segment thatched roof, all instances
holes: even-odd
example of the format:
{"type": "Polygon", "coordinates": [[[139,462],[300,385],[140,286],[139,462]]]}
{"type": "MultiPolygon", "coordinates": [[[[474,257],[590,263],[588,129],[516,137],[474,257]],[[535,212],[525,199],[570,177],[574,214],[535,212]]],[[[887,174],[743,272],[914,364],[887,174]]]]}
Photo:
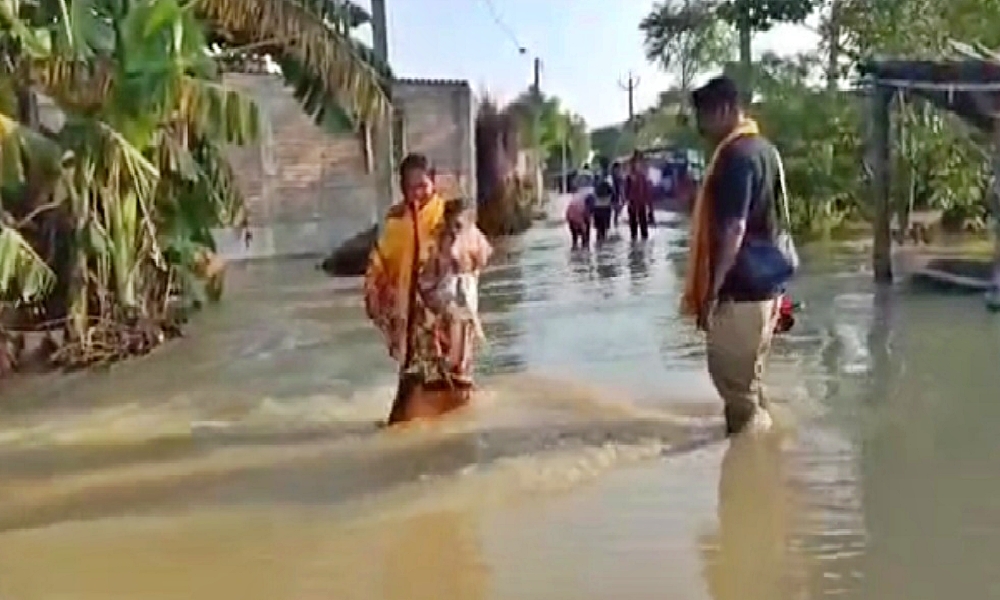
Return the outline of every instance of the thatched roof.
{"type": "Polygon", "coordinates": [[[1000,57],[984,49],[973,48],[959,43],[953,43],[956,57],[939,60],[912,60],[878,59],[862,65],[861,71],[875,86],[891,88],[926,99],[936,106],[954,113],[979,129],[991,131],[1000,116],[1000,57]]]}

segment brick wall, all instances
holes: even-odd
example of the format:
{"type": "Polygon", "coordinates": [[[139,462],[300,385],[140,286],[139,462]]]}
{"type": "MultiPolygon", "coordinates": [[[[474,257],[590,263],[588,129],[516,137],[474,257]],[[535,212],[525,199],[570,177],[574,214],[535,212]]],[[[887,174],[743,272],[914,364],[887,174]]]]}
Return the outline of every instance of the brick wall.
{"type": "Polygon", "coordinates": [[[437,189],[447,199],[462,197],[474,202],[476,192],[475,185],[474,101],[469,83],[462,81],[399,80],[393,90],[394,107],[403,115],[402,135],[404,152],[419,152],[427,155],[435,169],[437,189]]]}
{"type": "MultiPolygon", "coordinates": [[[[283,255],[327,253],[352,235],[370,226],[391,202],[380,195],[377,173],[367,171],[362,147],[356,135],[325,133],[308,118],[277,76],[263,74],[227,74],[226,83],[252,94],[266,113],[271,131],[268,152],[256,147],[234,148],[229,155],[246,198],[255,241],[246,249],[234,236],[218,233],[222,253],[230,258],[283,255]]],[[[475,197],[472,91],[466,82],[402,80],[394,86],[394,104],[401,114],[402,151],[424,153],[431,159],[438,173],[438,185],[446,197],[475,197]]]]}
{"type": "Polygon", "coordinates": [[[229,156],[238,175],[240,186],[247,198],[251,221],[256,225],[321,220],[337,217],[366,221],[372,220],[377,200],[374,173],[366,172],[365,163],[357,135],[332,135],[323,131],[303,112],[299,104],[277,76],[262,74],[226,74],[226,83],[252,94],[266,114],[270,129],[270,143],[263,148],[254,147],[234,148],[229,156]]]}

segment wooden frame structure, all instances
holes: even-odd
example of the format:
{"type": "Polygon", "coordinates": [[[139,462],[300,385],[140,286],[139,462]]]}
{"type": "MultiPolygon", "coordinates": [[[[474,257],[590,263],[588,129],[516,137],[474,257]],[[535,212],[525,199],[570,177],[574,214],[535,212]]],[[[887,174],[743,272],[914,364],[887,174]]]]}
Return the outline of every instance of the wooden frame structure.
{"type": "Polygon", "coordinates": [[[862,65],[861,71],[870,90],[870,125],[867,158],[871,161],[873,198],[875,207],[873,261],[875,279],[879,282],[891,282],[893,278],[891,259],[891,206],[890,195],[891,155],[890,138],[891,118],[890,111],[893,98],[899,94],[923,99],[944,110],[954,113],[970,125],[988,135],[992,148],[994,181],[1000,181],[1000,56],[981,56],[984,52],[959,44],[953,44],[960,58],[940,60],[900,60],[878,59],[862,65]]]}

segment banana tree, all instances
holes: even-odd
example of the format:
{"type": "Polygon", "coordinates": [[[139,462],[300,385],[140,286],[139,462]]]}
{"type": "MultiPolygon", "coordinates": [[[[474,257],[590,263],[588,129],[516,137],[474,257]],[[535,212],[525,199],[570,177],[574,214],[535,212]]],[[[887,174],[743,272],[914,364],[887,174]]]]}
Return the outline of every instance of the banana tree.
{"type": "Polygon", "coordinates": [[[169,290],[179,284],[190,295],[198,258],[213,247],[210,229],[239,222],[243,203],[222,148],[249,142],[256,138],[261,117],[254,102],[220,83],[218,64],[208,51],[206,32],[214,28],[238,37],[276,42],[280,57],[297,61],[329,97],[362,119],[383,119],[389,104],[378,79],[352,49],[352,43],[305,0],[191,0],[42,0],[30,5],[0,0],[0,188],[3,192],[0,208],[0,293],[36,297],[54,286],[67,323],[67,338],[85,363],[96,346],[121,344],[123,331],[162,322],[169,290]],[[52,100],[63,117],[60,126],[51,130],[36,117],[39,92],[52,100]]]}
{"type": "Polygon", "coordinates": [[[215,24],[209,42],[221,48],[220,59],[225,62],[239,62],[269,55],[276,61],[286,82],[290,85],[306,113],[320,126],[335,132],[357,130],[384,117],[388,109],[392,75],[389,65],[377,57],[373,49],[354,35],[361,27],[371,26],[372,16],[366,9],[349,0],[249,0],[240,10],[224,0],[196,0],[200,8],[215,24]],[[315,56],[295,44],[302,37],[311,40],[312,47],[325,50],[327,55],[315,56]],[[302,22],[296,12],[312,16],[317,20],[302,22]],[[267,19],[277,17],[276,21],[261,23],[256,17],[267,19]],[[324,71],[324,65],[332,65],[333,73],[324,71]]]}

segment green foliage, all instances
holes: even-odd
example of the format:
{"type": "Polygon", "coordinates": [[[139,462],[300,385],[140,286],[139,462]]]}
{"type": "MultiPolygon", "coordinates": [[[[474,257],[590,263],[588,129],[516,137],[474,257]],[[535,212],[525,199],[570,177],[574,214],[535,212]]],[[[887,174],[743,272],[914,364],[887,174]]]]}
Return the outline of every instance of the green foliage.
{"type": "MultiPolygon", "coordinates": [[[[528,126],[523,122],[525,118],[523,105],[515,103],[502,108],[487,96],[479,102],[475,127],[477,193],[478,208],[477,219],[480,227],[488,236],[503,236],[522,232],[530,227],[537,193],[531,182],[519,180],[515,170],[519,152],[526,143],[522,133],[528,126]]],[[[549,104],[559,105],[558,101],[549,104]]]]}
{"type": "Polygon", "coordinates": [[[593,150],[599,155],[613,157],[626,153],[634,141],[634,138],[624,125],[612,125],[593,129],[590,133],[590,143],[593,150]]]}
{"type": "Polygon", "coordinates": [[[638,25],[643,35],[647,60],[658,65],[665,71],[678,75],[681,90],[689,90],[696,76],[731,59],[733,52],[733,31],[725,22],[718,19],[715,8],[708,3],[677,0],[665,0],[656,4],[651,11],[638,25]]]}
{"type": "Polygon", "coordinates": [[[340,1],[328,5],[345,10],[338,21],[334,12],[323,13],[322,0],[43,0],[22,4],[0,1],[0,308],[41,302],[37,316],[63,329],[65,343],[54,360],[68,366],[138,354],[156,345],[174,326],[169,304],[177,291],[191,304],[214,297],[221,289],[221,263],[213,257],[213,228],[244,225],[243,200],[223,149],[256,140],[262,118],[253,100],[221,84],[218,60],[209,50],[208,29],[230,42],[267,45],[279,60],[292,60],[303,67],[298,74],[316,84],[321,105],[334,102],[362,121],[386,115],[388,103],[372,66],[357,58],[344,23],[358,23],[362,17],[340,1]],[[39,119],[41,95],[51,100],[58,124],[39,119]]]}
{"type": "MultiPolygon", "coordinates": [[[[766,54],[758,66],[761,100],[751,108],[765,134],[772,139],[783,155],[792,199],[791,206],[794,226],[799,234],[809,236],[826,235],[851,221],[871,218],[870,193],[862,161],[865,151],[866,105],[864,96],[852,91],[829,92],[809,83],[821,59],[811,54],[788,59],[766,54]]],[[[892,148],[893,155],[891,201],[900,223],[905,223],[912,210],[938,210],[977,218],[981,215],[989,178],[984,152],[977,142],[975,132],[958,121],[956,117],[943,113],[923,102],[898,102],[894,114],[892,148]]]]}
{"type": "MultiPolygon", "coordinates": [[[[870,193],[864,161],[868,106],[863,95],[838,86],[838,80],[866,57],[939,58],[952,54],[953,39],[978,48],[1000,47],[1000,31],[992,25],[1000,20],[1000,4],[994,0],[957,0],[949,3],[930,0],[791,0],[785,1],[731,0],[720,3],[690,0],[656,7],[640,26],[647,35],[647,48],[658,51],[678,36],[696,34],[708,21],[706,13],[718,17],[742,33],[767,30],[778,22],[801,22],[813,9],[822,8],[820,33],[825,37],[815,52],[793,57],[766,55],[756,64],[749,63],[749,35],[740,35],[740,64],[727,64],[725,70],[754,83],[757,99],[750,111],[783,154],[793,199],[791,207],[796,230],[803,235],[825,235],[852,220],[871,218],[870,193]],[[818,74],[825,73],[832,84],[821,90],[818,74]]],[[[900,100],[894,104],[891,142],[893,156],[891,198],[899,220],[904,223],[911,210],[939,209],[951,217],[982,218],[990,175],[984,150],[989,140],[954,117],[918,100],[900,100]]],[[[658,140],[693,142],[696,136],[691,123],[677,118],[678,90],[667,91],[658,106],[642,115],[637,144],[646,145],[658,140]]],[[[610,130],[600,133],[602,144],[618,144],[620,137],[610,130]]]]}
{"type": "Polygon", "coordinates": [[[716,5],[717,16],[737,28],[747,26],[750,30],[761,32],[769,30],[775,24],[780,22],[799,23],[805,20],[819,4],[816,0],[724,0],[716,5]]]}
{"type": "MultiPolygon", "coordinates": [[[[667,0],[655,6],[639,26],[646,36],[648,54],[663,55],[663,50],[670,48],[673,62],[677,62],[676,57],[686,56],[690,66],[696,70],[723,62],[731,55],[732,48],[726,44],[734,31],[738,36],[739,74],[748,97],[752,95],[752,37],[754,33],[770,30],[777,22],[801,23],[821,4],[820,0],[667,0]]],[[[681,89],[687,89],[691,79],[685,75],[681,82],[681,89]]]]}
{"type": "Polygon", "coordinates": [[[832,94],[811,84],[809,80],[818,67],[819,57],[807,54],[785,59],[769,53],[758,64],[755,79],[759,84],[760,101],[752,107],[751,113],[782,154],[791,197],[790,205],[793,227],[798,234],[806,237],[826,235],[853,218],[866,216],[866,190],[860,166],[864,142],[863,132],[864,110],[863,98],[852,92],[839,92],[832,94]]]}
{"type": "MultiPolygon", "coordinates": [[[[220,50],[219,59],[232,68],[249,61],[262,60],[265,55],[275,56],[282,75],[307,114],[321,127],[335,134],[356,130],[364,124],[364,111],[351,106],[350,98],[331,95],[323,74],[315,69],[310,69],[298,55],[281,51],[279,41],[261,43],[244,35],[236,38],[227,32],[219,32],[210,39],[220,50]]],[[[315,17],[322,20],[326,29],[340,37],[346,46],[345,51],[363,68],[378,79],[381,94],[391,95],[392,72],[388,64],[377,57],[372,47],[355,37],[359,29],[371,26],[371,15],[365,8],[349,0],[301,0],[315,17]]]]}
{"type": "Polygon", "coordinates": [[[536,100],[532,90],[524,91],[504,110],[513,117],[518,125],[522,143],[530,145],[537,140],[542,151],[542,160],[554,169],[559,169],[564,143],[566,146],[568,161],[571,165],[583,161],[591,149],[591,143],[586,124],[582,117],[564,109],[558,97],[543,95],[536,100]]]}

